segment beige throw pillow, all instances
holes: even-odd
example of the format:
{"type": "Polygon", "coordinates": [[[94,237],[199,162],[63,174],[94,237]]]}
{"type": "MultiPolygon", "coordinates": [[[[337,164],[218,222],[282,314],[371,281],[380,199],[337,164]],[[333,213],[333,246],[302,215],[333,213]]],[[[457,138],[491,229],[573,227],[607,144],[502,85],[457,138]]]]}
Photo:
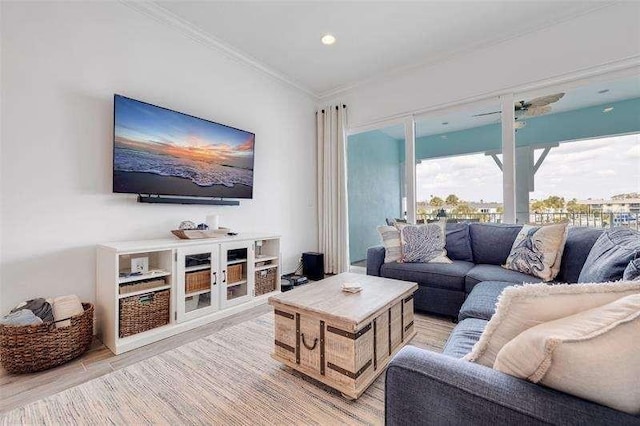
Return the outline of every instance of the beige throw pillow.
{"type": "Polygon", "coordinates": [[[544,281],[549,281],[555,278],[558,274],[567,236],[567,231],[568,225],[566,223],[541,226],[524,225],[514,241],[511,251],[504,266],[507,269],[513,270],[535,276],[540,278],[544,281]]]}
{"type": "Polygon", "coordinates": [[[498,352],[510,341],[523,332],[534,326],[561,318],[610,303],[620,298],[640,292],[640,282],[619,282],[608,283],[578,284],[570,284],[549,285],[545,283],[508,287],[501,293],[496,306],[496,311],[470,353],[463,358],[493,368],[498,352]]]}
{"type": "Polygon", "coordinates": [[[399,230],[394,226],[378,226],[377,230],[381,236],[382,242],[385,248],[385,256],[384,263],[399,262],[402,256],[401,247],[401,239],[399,230]]]}
{"type": "Polygon", "coordinates": [[[499,352],[494,365],[495,369],[510,375],[537,383],[635,415],[640,414],[640,293],[624,297],[605,305],[533,327],[523,332],[504,346],[499,352]]]}

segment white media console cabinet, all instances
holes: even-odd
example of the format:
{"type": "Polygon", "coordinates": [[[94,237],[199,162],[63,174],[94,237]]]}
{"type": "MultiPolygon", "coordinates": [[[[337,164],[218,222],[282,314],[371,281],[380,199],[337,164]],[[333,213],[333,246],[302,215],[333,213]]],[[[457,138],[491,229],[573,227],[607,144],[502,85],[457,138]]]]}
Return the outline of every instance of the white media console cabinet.
{"type": "Polygon", "coordinates": [[[217,238],[190,240],[166,239],[108,243],[97,246],[97,284],[96,313],[98,324],[98,335],[104,344],[116,355],[267,302],[269,296],[280,291],[280,236],[267,234],[240,234],[217,238]],[[132,265],[139,265],[145,272],[131,271],[132,265]]]}

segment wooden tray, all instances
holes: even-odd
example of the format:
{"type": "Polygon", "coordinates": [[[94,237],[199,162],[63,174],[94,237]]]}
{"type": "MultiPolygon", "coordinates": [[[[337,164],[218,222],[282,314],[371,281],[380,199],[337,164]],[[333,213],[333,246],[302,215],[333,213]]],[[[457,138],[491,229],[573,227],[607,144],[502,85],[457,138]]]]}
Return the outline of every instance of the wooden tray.
{"type": "Polygon", "coordinates": [[[172,230],[171,232],[176,236],[181,239],[193,239],[216,238],[220,238],[225,237],[230,230],[229,228],[220,228],[216,230],[172,230]]]}

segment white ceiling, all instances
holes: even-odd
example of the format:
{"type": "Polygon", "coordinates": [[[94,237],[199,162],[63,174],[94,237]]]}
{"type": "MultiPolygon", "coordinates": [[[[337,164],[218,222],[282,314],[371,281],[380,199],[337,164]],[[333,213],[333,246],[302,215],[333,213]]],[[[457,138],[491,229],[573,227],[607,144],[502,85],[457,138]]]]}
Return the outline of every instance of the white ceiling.
{"type": "Polygon", "coordinates": [[[274,75],[278,75],[321,97],[346,87],[396,70],[421,64],[438,62],[452,55],[495,43],[542,28],[604,6],[612,2],[582,1],[482,1],[448,2],[443,1],[397,2],[352,2],[194,1],[174,1],[156,1],[164,13],[176,17],[181,23],[192,27],[274,75]],[[334,34],[338,41],[332,46],[321,45],[320,38],[326,33],[334,34]]]}

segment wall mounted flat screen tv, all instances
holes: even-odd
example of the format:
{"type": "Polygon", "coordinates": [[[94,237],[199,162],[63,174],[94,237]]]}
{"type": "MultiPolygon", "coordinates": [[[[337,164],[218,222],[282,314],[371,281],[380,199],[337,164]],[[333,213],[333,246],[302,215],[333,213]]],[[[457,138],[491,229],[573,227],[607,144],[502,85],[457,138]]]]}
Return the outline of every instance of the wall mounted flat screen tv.
{"type": "Polygon", "coordinates": [[[217,198],[252,198],[253,190],[254,146],[255,134],[118,95],[114,95],[114,143],[113,166],[113,192],[126,193],[217,198]]]}

